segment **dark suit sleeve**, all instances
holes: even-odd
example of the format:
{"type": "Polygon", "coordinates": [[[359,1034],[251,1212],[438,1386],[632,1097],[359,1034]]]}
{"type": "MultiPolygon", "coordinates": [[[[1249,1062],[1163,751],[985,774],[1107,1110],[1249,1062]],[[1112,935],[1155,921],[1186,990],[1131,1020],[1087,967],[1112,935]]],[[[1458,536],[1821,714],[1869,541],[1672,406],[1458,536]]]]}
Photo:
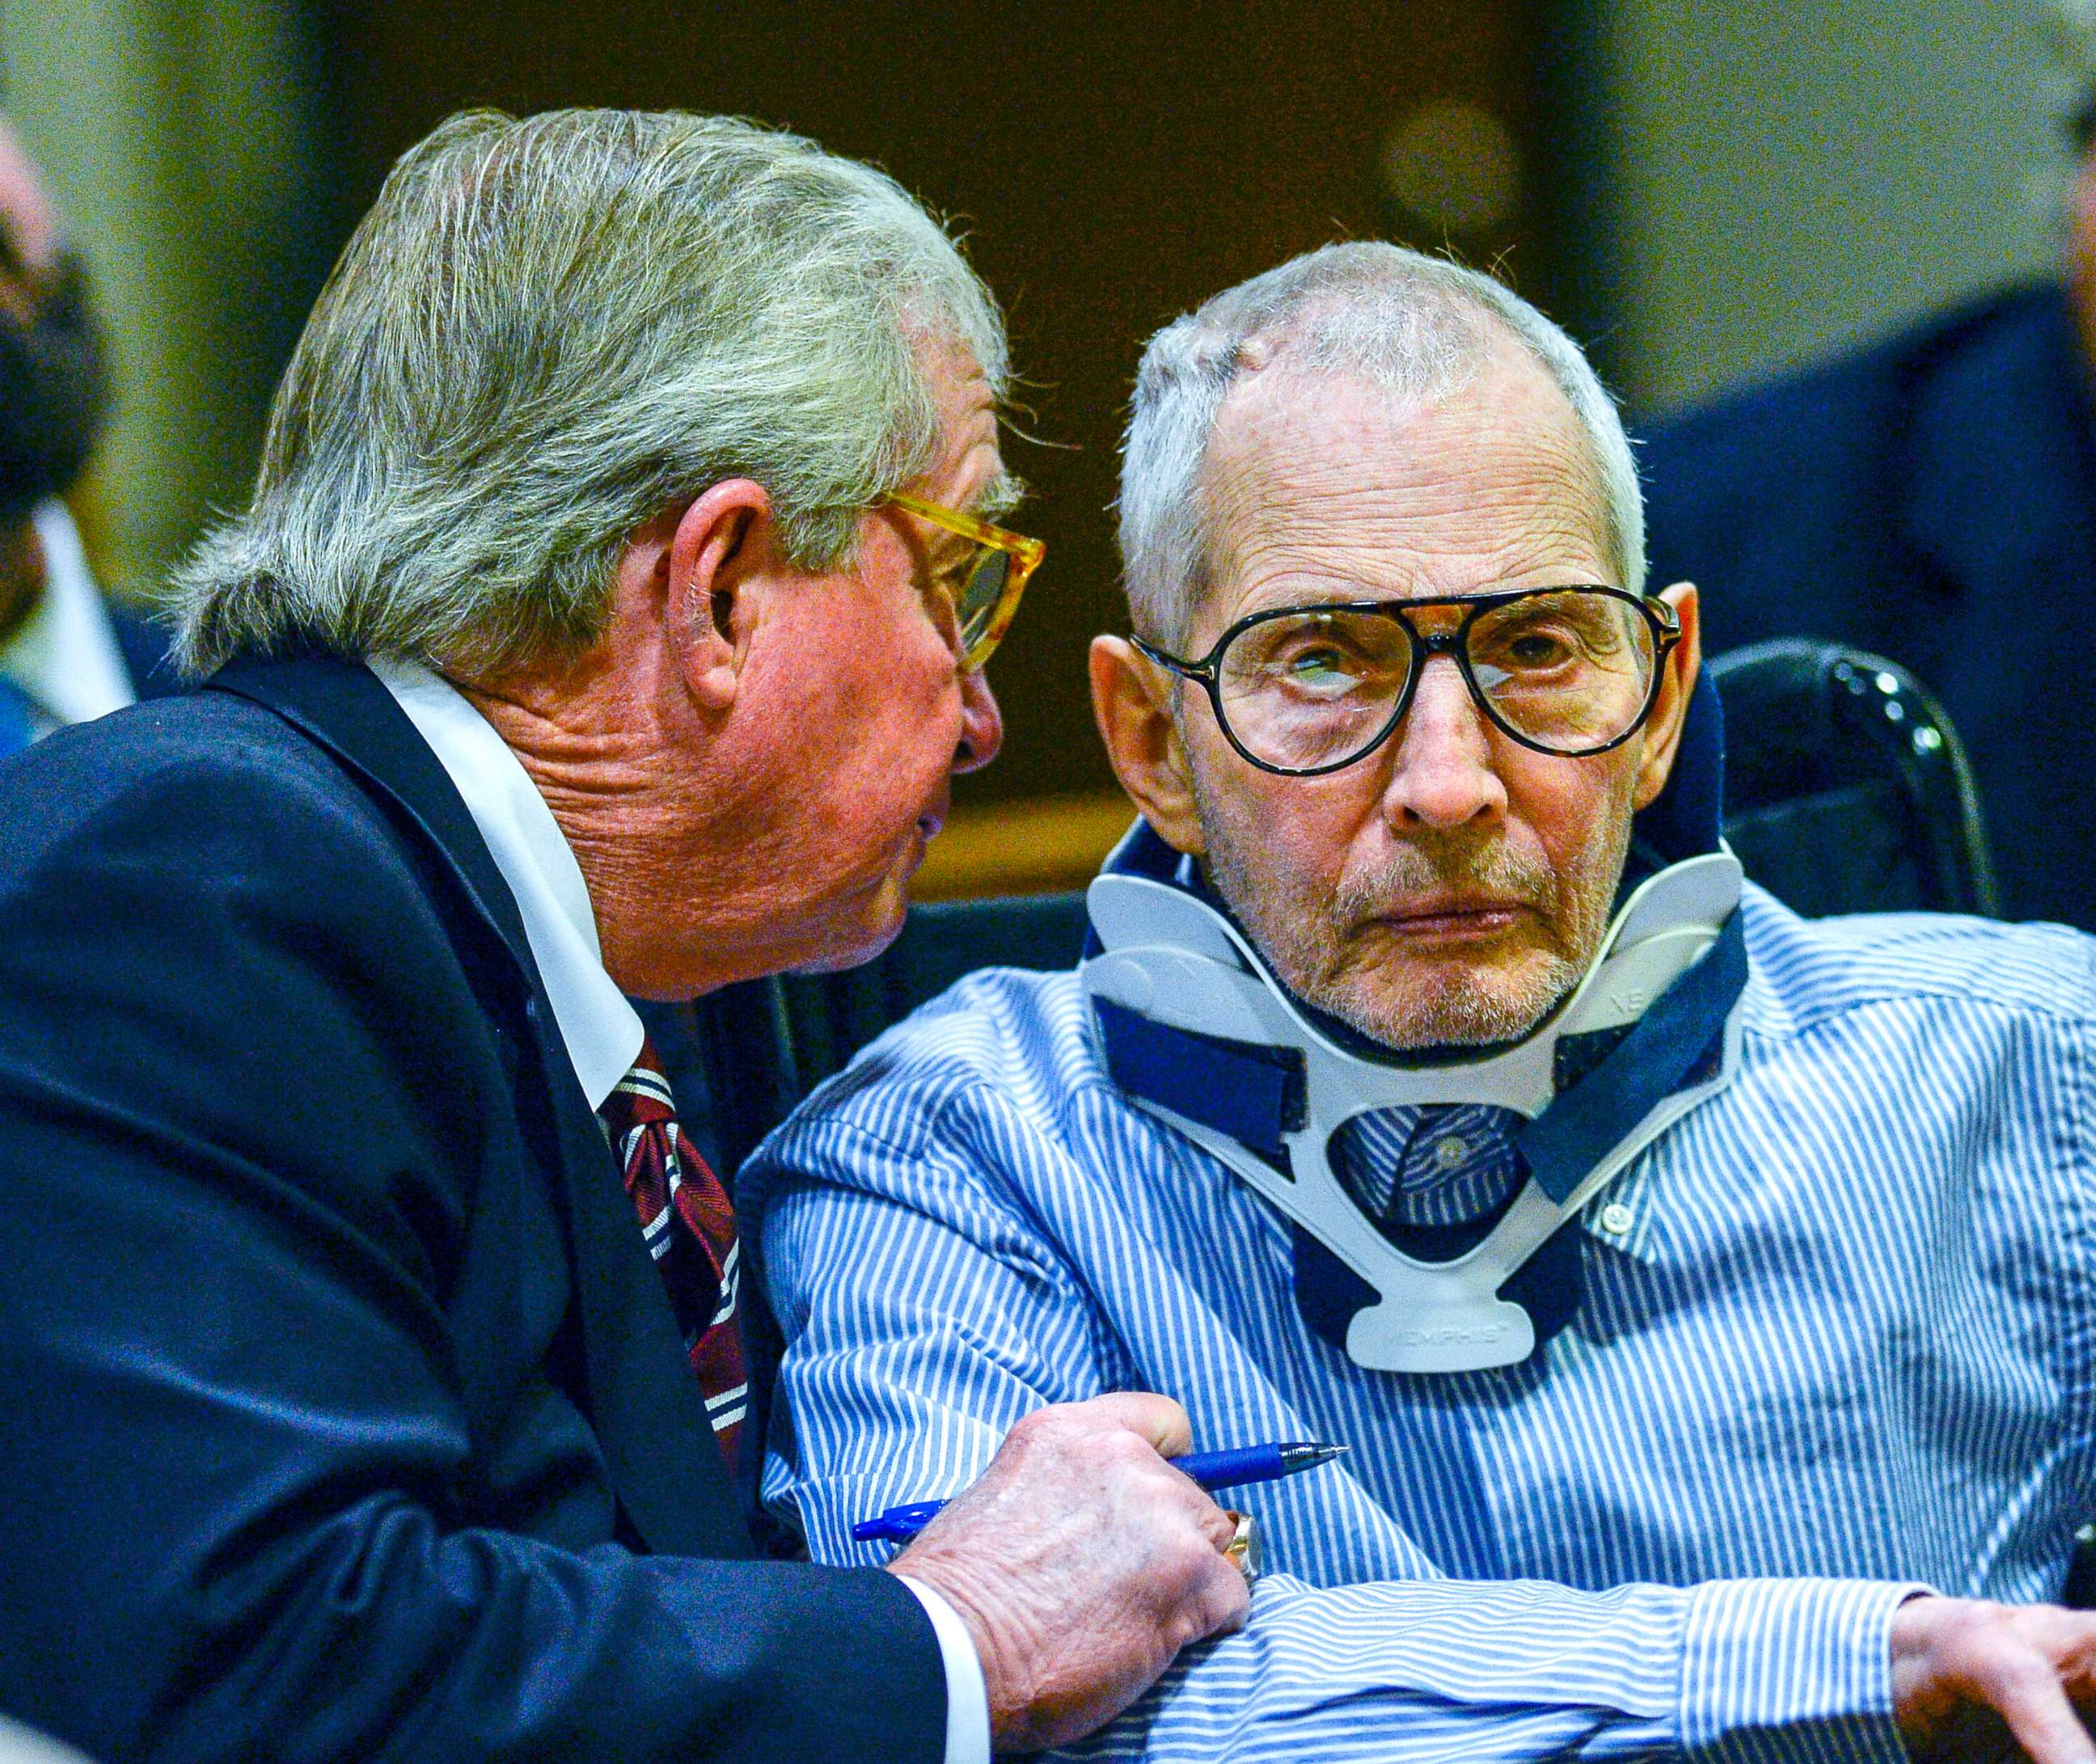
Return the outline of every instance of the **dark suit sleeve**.
{"type": "MultiPolygon", "coordinates": [[[[457,1040],[488,1045],[487,1019],[391,829],[269,745],[149,766],[111,788],[92,730],[76,730],[0,777],[0,1705],[104,1759],[764,1760],[940,1757],[944,1685],[929,1622],[891,1575],[635,1555],[613,1542],[587,1432],[505,1466],[462,1387],[451,1320],[477,1196],[459,1172],[488,1173],[503,1148],[457,1040]],[[487,1523],[491,1478],[531,1526],[487,1523]]],[[[526,1365],[506,1405],[571,1409],[526,1365]]]]}
{"type": "Polygon", "coordinates": [[[141,699],[164,696],[181,689],[182,682],[169,654],[169,633],[150,617],[113,603],[107,608],[112,635],[121,655],[135,695],[141,699]]]}

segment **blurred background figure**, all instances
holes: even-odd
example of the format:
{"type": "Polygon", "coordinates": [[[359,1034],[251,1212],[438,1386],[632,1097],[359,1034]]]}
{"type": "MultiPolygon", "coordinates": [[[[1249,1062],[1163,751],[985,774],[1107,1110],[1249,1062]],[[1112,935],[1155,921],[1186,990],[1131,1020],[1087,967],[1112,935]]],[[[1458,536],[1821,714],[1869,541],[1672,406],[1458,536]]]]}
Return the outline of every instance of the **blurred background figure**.
{"type": "Polygon", "coordinates": [[[1652,430],[1644,458],[1654,578],[1699,583],[1711,650],[1797,634],[1841,638],[1903,662],[1937,691],[1964,738],[1993,841],[2006,917],[2059,919],[2096,930],[2096,793],[2089,779],[2096,756],[2096,675],[2035,664],[2039,647],[2085,622],[2096,591],[2096,2],[2059,0],[2049,20],[2073,83],[2066,126],[2077,162],[2063,204],[2061,260],[2051,273],[1981,294],[1832,359],[1706,404],[1652,430]]]}
{"type": "Polygon", "coordinates": [[[104,424],[108,384],[98,329],[81,260],[67,249],[56,208],[11,127],[0,117],[0,759],[56,728],[95,717],[132,702],[153,678],[165,648],[157,633],[138,616],[104,606],[63,497],[84,471],[104,424]]]}

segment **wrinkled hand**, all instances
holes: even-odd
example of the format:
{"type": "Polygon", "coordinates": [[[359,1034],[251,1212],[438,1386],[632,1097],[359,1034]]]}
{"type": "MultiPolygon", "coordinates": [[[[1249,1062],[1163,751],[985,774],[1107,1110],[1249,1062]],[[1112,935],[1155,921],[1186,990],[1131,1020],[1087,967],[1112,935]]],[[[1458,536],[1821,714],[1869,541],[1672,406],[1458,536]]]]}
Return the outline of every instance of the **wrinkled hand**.
{"type": "Polygon", "coordinates": [[[2096,1747],[2076,1710],[2096,1710],[2096,1615],[2050,1606],[2009,1606],[1983,1601],[1929,1596],[1911,1599],[1895,1611],[1890,1634],[1895,1718],[1915,1764],[1964,1764],[1964,1761],[2032,1760],[2037,1764],[2096,1764],[2096,1747]]]}
{"type": "Polygon", "coordinates": [[[1159,1396],[1120,1394],[1039,1410],[1015,1426],[985,1476],[955,1500],[889,1566],[934,1588],[951,1603],[969,1627],[985,1671],[993,1743],[999,1750],[1041,1749],[1078,1739],[1125,1708],[1152,1683],[1186,1643],[1241,1626],[1250,1605],[1245,1579],[1220,1553],[1233,1523],[1193,1482],[1163,1461],[1190,1449],[1189,1421],[1178,1404],[1159,1396]]]}

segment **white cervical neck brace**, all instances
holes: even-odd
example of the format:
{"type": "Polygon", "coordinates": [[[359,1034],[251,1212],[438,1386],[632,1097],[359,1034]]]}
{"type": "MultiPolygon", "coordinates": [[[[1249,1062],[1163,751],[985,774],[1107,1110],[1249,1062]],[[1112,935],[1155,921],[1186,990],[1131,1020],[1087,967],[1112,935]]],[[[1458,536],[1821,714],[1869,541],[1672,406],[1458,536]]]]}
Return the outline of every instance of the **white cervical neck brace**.
{"type": "Polygon", "coordinates": [[[1669,1126],[1728,1082],[1737,1062],[1740,1017],[1736,1004],[1727,1016],[1717,1074],[1670,1093],[1589,1171],[1562,1205],[1532,1179],[1482,1242],[1448,1263],[1425,1264],[1400,1252],[1354,1201],[1332,1169],[1327,1151],[1337,1130],[1352,1116],[1400,1104],[1491,1104],[1535,1118],[1553,1100],[1556,1047],[1562,1038],[1631,1024],[1713,944],[1740,900],[1742,873],[1728,851],[1676,862],[1644,881],[1616,912],[1585,979],[1552,1015],[1521,1042],[1475,1060],[1406,1066],[1364,1056],[1334,1043],[1273,980],[1248,940],[1224,913],[1186,890],[1143,877],[1109,873],[1095,878],[1087,895],[1091,922],[1103,949],[1080,969],[1087,1001],[1107,1000],[1150,1021],[1199,1035],[1299,1051],[1304,1062],[1306,1121],[1283,1135],[1291,1177],[1225,1134],[1136,1095],[1131,1099],[1215,1156],[1375,1289],[1378,1299],[1354,1315],[1345,1340],[1349,1357],[1369,1370],[1448,1373],[1519,1362],[1534,1349],[1534,1327],[1524,1309],[1497,1296],[1502,1284],[1603,1186],[1669,1126]]]}

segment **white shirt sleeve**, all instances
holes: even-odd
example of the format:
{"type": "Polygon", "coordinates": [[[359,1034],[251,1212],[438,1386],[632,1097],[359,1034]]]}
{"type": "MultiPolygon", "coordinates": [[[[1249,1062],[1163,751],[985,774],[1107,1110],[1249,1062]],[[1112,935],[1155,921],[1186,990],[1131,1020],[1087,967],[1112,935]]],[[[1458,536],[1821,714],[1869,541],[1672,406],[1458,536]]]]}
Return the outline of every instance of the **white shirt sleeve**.
{"type": "Polygon", "coordinates": [[[990,1732],[985,1680],[974,1644],[961,1618],[943,1596],[925,1584],[906,1575],[896,1576],[919,1600],[932,1624],[941,1649],[947,1684],[947,1713],[945,1764],[991,1764],[990,1732]]]}

